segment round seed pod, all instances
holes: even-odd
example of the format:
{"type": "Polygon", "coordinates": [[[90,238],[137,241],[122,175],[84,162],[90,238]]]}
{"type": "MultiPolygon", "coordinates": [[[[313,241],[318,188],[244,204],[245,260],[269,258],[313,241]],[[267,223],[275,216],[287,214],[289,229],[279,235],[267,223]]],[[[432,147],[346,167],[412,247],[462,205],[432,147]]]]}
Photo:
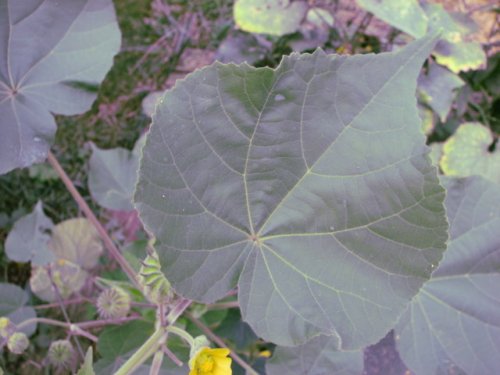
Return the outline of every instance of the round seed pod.
{"type": "Polygon", "coordinates": [[[29,340],[25,334],[21,332],[14,332],[9,338],[7,344],[8,349],[13,353],[16,354],[21,354],[28,348],[29,344],[29,340]]]}
{"type": "Polygon", "coordinates": [[[49,361],[54,367],[68,369],[72,368],[74,364],[75,354],[73,346],[69,340],[58,340],[51,343],[48,353],[48,357],[49,361]]]}
{"type": "Polygon", "coordinates": [[[102,291],[97,300],[97,309],[100,317],[104,319],[116,318],[120,318],[125,317],[128,313],[130,309],[130,297],[128,293],[121,288],[117,287],[113,287],[102,291]]]}

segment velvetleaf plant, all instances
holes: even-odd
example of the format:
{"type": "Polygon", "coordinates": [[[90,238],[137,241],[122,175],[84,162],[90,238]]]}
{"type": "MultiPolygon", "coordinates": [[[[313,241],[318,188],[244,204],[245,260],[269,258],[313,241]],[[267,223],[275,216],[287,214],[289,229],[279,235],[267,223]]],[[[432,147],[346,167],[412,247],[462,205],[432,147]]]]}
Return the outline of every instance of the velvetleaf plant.
{"type": "Polygon", "coordinates": [[[424,60],[435,46],[436,36],[427,36],[396,52],[352,57],[329,55],[318,49],[315,53],[284,57],[277,69],[215,63],[180,81],[159,100],[143,153],[135,199],[141,218],[156,239],[156,247],[164,271],[176,291],[184,297],[204,302],[213,302],[237,287],[242,316],[260,337],[281,345],[297,345],[321,334],[333,337],[338,349],[358,349],[379,339],[394,325],[408,303],[436,267],[446,247],[447,223],[443,206],[444,190],[439,183],[436,169],[431,165],[415,104],[416,79],[424,60]]]}
{"type": "MultiPolygon", "coordinates": [[[[261,337],[279,344],[267,366],[266,373],[359,374],[363,371],[363,348],[396,328],[398,349],[408,366],[418,375],[459,367],[470,373],[495,371],[495,334],[500,325],[495,317],[495,290],[491,288],[498,275],[494,231],[499,212],[487,204],[494,201],[498,188],[480,180],[446,180],[448,217],[452,222],[450,250],[438,266],[448,233],[443,207],[444,192],[429,161],[415,106],[415,78],[436,40],[428,36],[395,53],[346,57],[316,53],[286,57],[277,69],[216,64],[194,74],[165,94],[158,108],[144,156],[136,198],[147,225],[157,240],[157,249],[169,281],[160,272],[158,256],[153,251],[140,270],[142,293],[159,308],[155,331],[151,322],[137,321],[118,328],[112,341],[108,330],[101,335],[97,347],[101,359],[96,367],[97,374],[155,373],[162,362],[168,332],[179,335],[189,343],[197,341],[178,326],[170,326],[190,301],[174,297],[169,280],[180,295],[204,302],[214,301],[237,287],[243,316],[261,337]],[[487,312],[458,303],[454,297],[465,293],[487,312]],[[485,240],[475,249],[472,244],[476,231],[485,231],[485,240]],[[443,316],[465,327],[458,334],[443,316]],[[138,338],[145,343],[130,357],[138,345],[126,345],[138,338]],[[464,206],[479,214],[469,221],[464,206]],[[484,253],[491,262],[477,264],[484,253]],[[162,309],[172,310],[163,323],[162,309]],[[435,310],[436,302],[450,304],[435,310]],[[469,254],[465,266],[462,261],[464,251],[469,254]],[[479,287],[482,293],[478,298],[472,292],[479,287]],[[152,366],[143,364],[152,355],[152,366]],[[464,343],[472,349],[464,353],[464,343]],[[485,335],[474,335],[476,329],[485,335]]],[[[11,105],[10,116],[28,100],[37,114],[53,112],[56,107],[34,99],[32,81],[39,78],[44,93],[62,92],[80,104],[91,102],[89,94],[77,90],[77,81],[87,84],[106,73],[99,68],[114,50],[110,49],[98,59],[99,73],[91,79],[82,72],[56,84],[45,81],[46,70],[38,78],[30,69],[18,83],[12,79],[2,82],[3,105],[11,105]]],[[[104,207],[130,209],[133,177],[127,165],[136,165],[140,146],[131,153],[123,152],[105,166],[109,154],[94,147],[95,165],[102,167],[90,187],[95,200],[104,207]],[[114,183],[110,197],[108,188],[97,183],[107,169],[125,178],[114,183]]],[[[0,295],[12,300],[5,312],[7,345],[15,354],[24,351],[38,321],[24,290],[4,283],[0,295]]],[[[67,242],[56,229],[50,237],[44,228],[29,226],[45,220],[41,204],[15,228],[10,245],[20,243],[23,227],[31,229],[21,255],[12,247],[11,255],[45,265],[53,255],[62,256],[50,246],[42,255],[31,244],[37,241],[67,242]]],[[[129,293],[109,281],[111,286],[102,293],[101,304],[104,318],[128,318],[129,293]],[[119,304],[108,299],[111,289],[119,304]]],[[[115,21],[110,1],[83,0],[62,6],[81,7],[73,22],[85,29],[91,12],[100,21],[115,21]]],[[[45,19],[55,1],[41,0],[39,9],[8,6],[14,2],[0,2],[0,10],[7,10],[12,33],[23,35],[26,19],[16,17],[32,10],[37,21],[45,19]]],[[[42,149],[34,149],[26,136],[15,159],[0,153],[0,171],[33,162],[42,149]]],[[[18,121],[21,136],[38,134],[32,139],[47,149],[51,133],[43,133],[47,117],[40,124],[18,121]]],[[[57,37],[49,56],[66,68],[67,59],[57,60],[73,52],[57,46],[57,37]]],[[[92,374],[92,346],[78,374],[92,374]]],[[[191,371],[208,370],[212,364],[194,356],[191,371]]],[[[68,348],[60,345],[56,354],[62,367],[68,348]]],[[[116,24],[112,22],[104,28],[116,43],[116,24]]],[[[68,331],[89,336],[77,323],[66,327],[68,331]]],[[[168,374],[188,373],[186,366],[168,370],[168,374]]],[[[228,360],[224,358],[224,372],[229,372],[228,360]]],[[[82,232],[94,239],[93,230],[82,232]]],[[[44,222],[50,232],[53,223],[44,222]]],[[[71,25],[67,34],[74,37],[71,25]]]]}

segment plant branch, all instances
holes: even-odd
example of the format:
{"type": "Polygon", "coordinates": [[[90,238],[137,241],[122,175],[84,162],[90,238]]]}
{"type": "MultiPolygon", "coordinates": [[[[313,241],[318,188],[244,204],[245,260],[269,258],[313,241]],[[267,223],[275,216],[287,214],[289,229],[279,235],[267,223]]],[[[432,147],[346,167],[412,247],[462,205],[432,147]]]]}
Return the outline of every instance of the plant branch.
{"type": "Polygon", "coordinates": [[[145,343],[126,361],[114,375],[125,375],[132,374],[134,370],[142,364],[147,360],[158,350],[161,345],[162,339],[166,332],[165,327],[161,327],[155,331],[145,343]]]}
{"type": "Polygon", "coordinates": [[[166,328],[168,333],[172,333],[180,337],[189,344],[191,348],[194,344],[194,339],[189,333],[182,329],[172,325],[166,328]]]}
{"type": "Polygon", "coordinates": [[[109,252],[114,259],[115,259],[131,281],[139,290],[142,290],[139,285],[138,281],[137,281],[135,272],[123,256],[107,232],[92,211],[86,202],[76,188],[52,152],[49,149],[48,156],[48,161],[55,170],[76,202],[87,218],[95,227],[109,252]]]}
{"type": "Polygon", "coordinates": [[[91,321],[87,321],[79,323],[73,323],[61,322],[61,321],[48,318],[34,318],[28,319],[16,325],[17,328],[20,329],[31,324],[35,324],[37,323],[51,325],[60,327],[65,328],[74,332],[79,332],[78,329],[82,330],[86,329],[97,328],[105,325],[114,324],[121,324],[132,320],[136,320],[140,318],[139,316],[132,316],[130,317],[121,318],[115,319],[110,319],[91,321]]]}
{"type": "Polygon", "coordinates": [[[183,366],[183,362],[179,360],[179,359],[165,344],[161,346],[163,351],[177,366],[181,367],[183,366]]]}
{"type": "MultiPolygon", "coordinates": [[[[208,338],[214,342],[220,347],[229,349],[225,343],[203,323],[192,315],[192,314],[186,311],[185,316],[197,326],[208,338]]],[[[230,355],[233,359],[236,362],[244,369],[245,369],[248,375],[260,375],[256,371],[237,354],[233,351],[230,351],[230,355]]]]}
{"type": "Polygon", "coordinates": [[[165,320],[165,325],[172,325],[183,313],[192,302],[193,301],[186,299],[182,298],[176,303],[178,304],[174,305],[168,314],[165,320]]]}
{"type": "Polygon", "coordinates": [[[150,370],[149,375],[159,375],[161,369],[161,365],[163,361],[164,353],[162,350],[157,350],[153,357],[153,359],[150,370]]]}
{"type": "MultiPolygon", "coordinates": [[[[90,299],[83,297],[76,297],[78,298],[64,300],[63,299],[62,304],[67,305],[76,304],[80,304],[84,302],[89,302],[93,303],[94,302],[90,299]]],[[[47,309],[51,308],[60,307],[61,303],[51,303],[47,304],[43,304],[35,306],[32,307],[36,310],[39,309],[47,309]]]]}

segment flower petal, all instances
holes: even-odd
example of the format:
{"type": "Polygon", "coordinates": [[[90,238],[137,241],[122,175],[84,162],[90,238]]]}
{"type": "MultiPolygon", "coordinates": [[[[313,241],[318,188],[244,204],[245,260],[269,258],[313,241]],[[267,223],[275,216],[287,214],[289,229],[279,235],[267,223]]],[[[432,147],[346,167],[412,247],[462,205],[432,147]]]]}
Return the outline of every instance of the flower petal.
{"type": "Polygon", "coordinates": [[[214,349],[208,349],[210,355],[211,355],[218,358],[223,358],[228,356],[230,352],[230,350],[226,348],[218,348],[214,349]]]}

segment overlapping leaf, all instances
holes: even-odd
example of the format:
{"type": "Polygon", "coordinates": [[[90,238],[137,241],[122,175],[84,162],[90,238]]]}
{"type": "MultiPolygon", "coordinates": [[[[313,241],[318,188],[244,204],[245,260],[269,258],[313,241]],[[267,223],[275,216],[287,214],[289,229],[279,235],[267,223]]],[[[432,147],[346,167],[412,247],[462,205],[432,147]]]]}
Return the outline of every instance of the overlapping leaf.
{"type": "Polygon", "coordinates": [[[480,68],[486,64],[486,55],[480,43],[469,40],[471,34],[477,30],[477,25],[469,16],[446,11],[442,4],[436,4],[411,0],[376,0],[356,0],[359,5],[384,21],[416,38],[422,37],[426,32],[442,30],[442,35],[433,53],[438,63],[446,66],[454,73],[480,68]]]}
{"type": "Polygon", "coordinates": [[[302,0],[295,1],[285,0],[237,0],[234,5],[234,16],[235,22],[242,30],[257,33],[262,33],[281,36],[282,35],[295,32],[299,28],[301,21],[305,18],[308,8],[307,2],[302,0]]]}
{"type": "Polygon", "coordinates": [[[497,147],[494,151],[488,150],[494,141],[491,131],[486,127],[479,123],[464,123],[457,129],[456,133],[452,136],[444,143],[442,156],[440,160],[440,165],[444,173],[450,176],[465,177],[475,175],[480,175],[494,182],[500,184],[500,153],[497,147]]]}
{"type": "Polygon", "coordinates": [[[277,347],[271,359],[266,366],[266,371],[267,375],[280,375],[284,374],[291,375],[362,375],[364,366],[363,359],[363,351],[342,352],[336,351],[337,344],[334,338],[330,337],[320,336],[298,347],[277,347]]]}
{"type": "Polygon", "coordinates": [[[347,57],[326,54],[318,49],[315,53],[285,57],[277,69],[215,64],[192,74],[160,99],[143,154],[135,200],[144,222],[157,239],[157,248],[164,270],[178,292],[190,298],[209,302],[220,298],[237,285],[243,317],[261,337],[283,345],[296,345],[320,334],[332,335],[341,348],[356,349],[380,339],[391,327],[440,259],[447,239],[447,225],[442,202],[445,195],[428,158],[415,101],[416,79],[422,63],[434,45],[435,39],[427,37],[395,53],[347,57]]]}
{"type": "MultiPolygon", "coordinates": [[[[27,293],[17,285],[6,283],[0,283],[0,317],[4,316],[9,318],[14,324],[18,324],[26,320],[34,318],[37,316],[35,310],[30,306],[26,306],[29,298],[27,293]]],[[[28,335],[32,335],[36,331],[37,325],[35,322],[24,326],[19,330],[28,335]]]]}
{"type": "Polygon", "coordinates": [[[5,250],[7,255],[11,260],[19,262],[31,262],[36,265],[44,265],[55,259],[54,255],[49,249],[47,244],[50,238],[50,233],[48,233],[53,227],[52,221],[44,214],[41,202],[38,202],[32,213],[22,217],[17,221],[7,237],[5,244],[5,250]]]}
{"type": "Polygon", "coordinates": [[[438,63],[446,66],[454,73],[480,68],[486,64],[486,55],[480,43],[469,40],[470,34],[477,30],[477,26],[473,20],[464,14],[450,13],[445,10],[442,4],[438,4],[424,3],[423,7],[429,19],[429,27],[434,30],[443,29],[442,37],[436,46],[434,54],[438,63]]]}
{"type": "Polygon", "coordinates": [[[92,155],[89,162],[89,189],[94,199],[103,207],[114,210],[118,210],[129,211],[134,209],[132,202],[132,198],[135,185],[137,178],[137,172],[141,149],[144,143],[143,137],[137,141],[133,150],[131,151],[121,148],[116,148],[108,150],[102,150],[92,144],[92,155]]]}
{"type": "Polygon", "coordinates": [[[99,258],[103,251],[103,246],[101,242],[99,234],[91,222],[84,218],[75,218],[61,222],[54,227],[52,237],[49,243],[49,247],[58,258],[67,260],[85,269],[89,269],[95,266],[98,262],[99,258]]]}
{"type": "Polygon", "coordinates": [[[428,21],[427,16],[417,0],[356,0],[359,6],[365,9],[384,21],[415,37],[423,37],[427,31],[428,21]]]}
{"type": "Polygon", "coordinates": [[[451,72],[447,69],[437,64],[431,64],[426,74],[421,74],[418,81],[418,90],[421,96],[421,99],[435,111],[439,116],[442,122],[446,121],[456,94],[456,90],[464,85],[465,83],[459,76],[451,72]]]}
{"type": "Polygon", "coordinates": [[[120,35],[111,0],[76,0],[68,1],[46,0],[33,1],[1,0],[0,6],[0,126],[2,133],[0,140],[0,174],[44,160],[56,129],[56,125],[52,113],[67,115],[82,113],[89,109],[96,96],[95,94],[78,88],[80,84],[93,85],[100,83],[111,66],[113,57],[117,53],[120,43],[120,35]]]}
{"type": "Polygon", "coordinates": [[[443,260],[432,276],[415,298],[397,326],[397,346],[403,360],[416,375],[427,375],[455,373],[490,375],[496,375],[500,366],[500,286],[500,238],[497,233],[500,226],[500,187],[480,177],[472,177],[461,179],[444,179],[447,190],[446,206],[450,224],[450,243],[443,260]]]}

